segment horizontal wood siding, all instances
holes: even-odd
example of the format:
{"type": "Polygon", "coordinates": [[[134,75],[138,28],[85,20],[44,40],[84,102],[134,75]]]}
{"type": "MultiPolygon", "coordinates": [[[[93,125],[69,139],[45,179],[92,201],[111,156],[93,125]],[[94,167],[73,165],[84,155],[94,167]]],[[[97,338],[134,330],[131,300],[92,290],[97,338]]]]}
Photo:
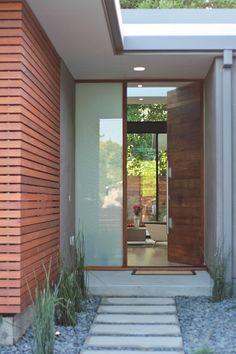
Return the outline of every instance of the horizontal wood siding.
{"type": "Polygon", "coordinates": [[[10,314],[22,312],[31,301],[29,287],[33,295],[36,283],[44,280],[43,264],[48,265],[51,261],[51,268],[52,278],[56,278],[59,252],[59,214],[60,202],[59,198],[60,128],[60,59],[35,17],[26,3],[20,1],[0,2],[0,313],[6,313],[10,314]]]}

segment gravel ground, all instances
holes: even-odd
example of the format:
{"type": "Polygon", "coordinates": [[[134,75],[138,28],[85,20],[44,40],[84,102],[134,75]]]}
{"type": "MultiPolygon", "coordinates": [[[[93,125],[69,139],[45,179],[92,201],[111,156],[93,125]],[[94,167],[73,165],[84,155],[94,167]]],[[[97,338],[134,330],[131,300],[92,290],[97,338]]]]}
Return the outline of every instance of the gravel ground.
{"type": "Polygon", "coordinates": [[[184,343],[185,354],[193,354],[196,349],[207,347],[215,354],[236,354],[236,298],[225,300],[219,303],[212,303],[208,297],[177,297],[176,300],[178,315],[181,327],[184,343]]]}
{"type": "MultiPolygon", "coordinates": [[[[83,306],[83,311],[78,314],[78,325],[75,327],[68,327],[56,326],[56,331],[60,331],[60,335],[56,339],[54,349],[54,354],[62,354],[66,353],[71,354],[76,354],[80,353],[82,346],[87,335],[96,313],[98,307],[100,302],[100,297],[92,296],[86,300],[83,306]]],[[[15,346],[5,347],[0,346],[0,354],[32,354],[32,332],[30,328],[29,328],[24,336],[19,340],[15,346]]]]}

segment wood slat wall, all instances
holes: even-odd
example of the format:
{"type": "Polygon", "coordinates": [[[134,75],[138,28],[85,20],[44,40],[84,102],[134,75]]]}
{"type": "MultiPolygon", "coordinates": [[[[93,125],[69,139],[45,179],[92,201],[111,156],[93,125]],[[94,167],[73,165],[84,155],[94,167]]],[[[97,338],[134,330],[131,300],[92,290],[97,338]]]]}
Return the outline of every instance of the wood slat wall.
{"type": "Polygon", "coordinates": [[[0,313],[14,314],[22,312],[31,301],[28,286],[33,294],[37,281],[43,281],[44,275],[42,264],[51,264],[52,279],[56,277],[58,260],[59,246],[59,167],[60,157],[59,153],[60,115],[60,59],[40,25],[25,2],[21,1],[0,1],[0,8],[0,313]]]}

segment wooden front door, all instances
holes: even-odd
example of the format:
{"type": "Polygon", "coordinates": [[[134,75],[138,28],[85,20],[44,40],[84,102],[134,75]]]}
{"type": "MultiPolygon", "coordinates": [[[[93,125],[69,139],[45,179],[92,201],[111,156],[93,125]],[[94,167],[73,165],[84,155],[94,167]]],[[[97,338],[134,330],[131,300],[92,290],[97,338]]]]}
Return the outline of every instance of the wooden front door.
{"type": "Polygon", "coordinates": [[[169,194],[169,221],[168,248],[168,257],[169,261],[192,265],[202,265],[204,261],[203,250],[204,239],[203,232],[203,149],[202,87],[200,83],[193,84],[184,86],[168,93],[167,103],[168,113],[167,131],[168,133],[168,154],[169,176],[168,182],[169,194]]]}

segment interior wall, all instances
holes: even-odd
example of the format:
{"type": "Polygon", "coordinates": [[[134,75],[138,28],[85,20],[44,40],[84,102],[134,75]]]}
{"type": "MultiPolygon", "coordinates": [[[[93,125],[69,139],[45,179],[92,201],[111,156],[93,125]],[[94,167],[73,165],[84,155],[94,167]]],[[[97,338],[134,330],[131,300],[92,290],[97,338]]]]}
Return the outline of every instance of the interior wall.
{"type": "Polygon", "coordinates": [[[205,263],[211,271],[214,261],[214,256],[217,246],[222,238],[222,178],[222,141],[221,137],[222,127],[222,121],[221,117],[222,113],[222,102],[221,100],[222,94],[221,90],[222,86],[222,59],[216,59],[213,64],[205,80],[204,89],[204,105],[205,109],[204,116],[204,155],[205,190],[205,228],[204,232],[205,236],[205,263]]]}
{"type": "Polygon", "coordinates": [[[60,110],[61,114],[60,119],[61,128],[60,141],[60,167],[61,165],[60,174],[60,196],[61,200],[60,211],[60,250],[61,256],[65,264],[69,267],[73,266],[74,256],[74,252],[73,239],[75,235],[75,84],[74,79],[63,62],[61,64],[61,95],[60,110]]]}

